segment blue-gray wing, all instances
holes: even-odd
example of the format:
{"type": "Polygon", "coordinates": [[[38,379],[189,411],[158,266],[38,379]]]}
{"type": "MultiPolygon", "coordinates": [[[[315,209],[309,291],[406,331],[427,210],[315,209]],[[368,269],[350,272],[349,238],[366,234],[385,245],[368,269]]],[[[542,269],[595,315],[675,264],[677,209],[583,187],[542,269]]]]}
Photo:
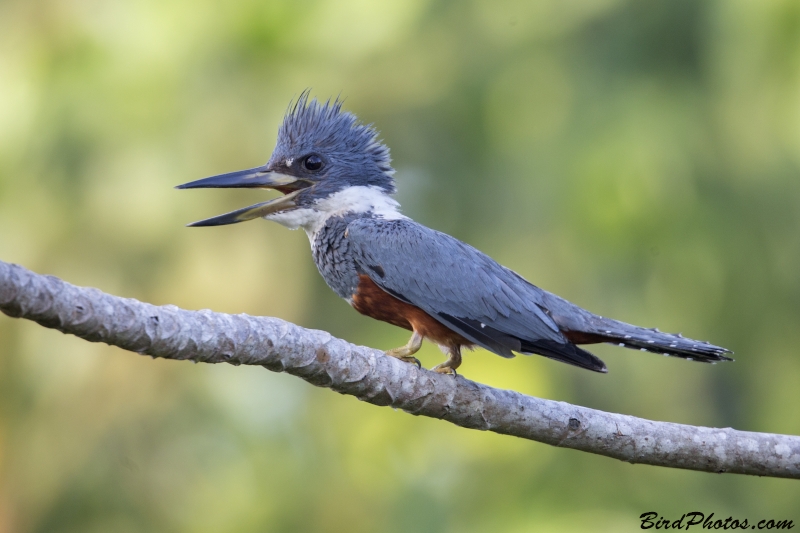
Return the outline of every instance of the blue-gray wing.
{"type": "Polygon", "coordinates": [[[354,220],[347,227],[347,238],[359,268],[382,289],[397,298],[420,308],[443,324],[472,342],[504,357],[514,357],[513,352],[536,353],[582,367],[605,372],[602,361],[575,346],[566,339],[555,322],[546,312],[541,290],[476,249],[450,236],[418,224],[409,219],[388,220],[363,218],[354,220]]]}

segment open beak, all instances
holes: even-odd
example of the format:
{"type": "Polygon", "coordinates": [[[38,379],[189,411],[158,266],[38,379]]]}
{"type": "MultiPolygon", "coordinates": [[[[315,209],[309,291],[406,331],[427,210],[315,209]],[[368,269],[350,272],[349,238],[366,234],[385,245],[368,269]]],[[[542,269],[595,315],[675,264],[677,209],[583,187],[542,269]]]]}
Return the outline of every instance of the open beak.
{"type": "Polygon", "coordinates": [[[266,166],[214,176],[179,185],[176,189],[209,188],[270,188],[285,193],[285,196],[251,206],[211,218],[188,224],[189,227],[225,225],[237,223],[292,209],[296,207],[294,200],[301,190],[310,186],[311,182],[288,175],[268,170],[266,166]]]}

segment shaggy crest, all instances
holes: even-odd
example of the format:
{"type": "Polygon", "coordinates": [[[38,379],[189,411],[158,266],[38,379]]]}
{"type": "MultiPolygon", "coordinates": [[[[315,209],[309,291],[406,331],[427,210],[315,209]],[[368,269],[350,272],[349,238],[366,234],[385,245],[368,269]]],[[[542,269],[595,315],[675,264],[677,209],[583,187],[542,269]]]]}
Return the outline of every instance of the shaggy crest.
{"type": "Polygon", "coordinates": [[[366,163],[376,171],[380,172],[392,181],[389,192],[394,192],[394,184],[391,178],[394,173],[389,150],[378,138],[378,133],[372,125],[363,123],[353,114],[342,110],[342,102],[339,98],[321,103],[315,98],[309,100],[309,90],[305,90],[288,109],[278,133],[279,145],[300,146],[307,149],[324,153],[333,153],[350,163],[366,163]]]}

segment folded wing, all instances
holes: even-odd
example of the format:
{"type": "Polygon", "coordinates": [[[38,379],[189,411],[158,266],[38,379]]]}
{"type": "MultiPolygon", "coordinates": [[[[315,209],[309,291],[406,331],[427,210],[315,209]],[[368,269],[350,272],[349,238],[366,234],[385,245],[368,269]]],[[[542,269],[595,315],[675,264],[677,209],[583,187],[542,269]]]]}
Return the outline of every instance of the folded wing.
{"type": "Polygon", "coordinates": [[[544,305],[541,290],[476,249],[450,236],[408,220],[358,219],[348,224],[347,237],[359,268],[382,289],[396,298],[420,308],[440,322],[476,344],[504,357],[514,357],[513,352],[534,353],[594,371],[605,372],[606,368],[601,360],[571,343],[548,314],[544,305]]]}

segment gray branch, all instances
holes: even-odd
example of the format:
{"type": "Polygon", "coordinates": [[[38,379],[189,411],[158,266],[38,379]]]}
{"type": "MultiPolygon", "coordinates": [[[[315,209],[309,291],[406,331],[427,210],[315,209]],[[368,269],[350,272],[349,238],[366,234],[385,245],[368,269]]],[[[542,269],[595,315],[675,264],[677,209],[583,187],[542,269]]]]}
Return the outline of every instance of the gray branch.
{"type": "Polygon", "coordinates": [[[486,430],[611,457],[629,462],[720,473],[724,472],[800,479],[800,437],[739,431],[729,428],[709,428],[653,421],[536,398],[417,368],[372,349],[356,346],[321,331],[305,329],[280,319],[184,310],[172,305],[158,306],[106,294],[96,289],[78,287],[51,276],[41,276],[19,266],[0,261],[0,310],[11,317],[24,318],[93,342],[102,342],[144,355],[197,362],[259,365],[276,372],[286,372],[319,386],[380,406],[392,406],[412,414],[441,419],[469,429],[486,430]]]}

